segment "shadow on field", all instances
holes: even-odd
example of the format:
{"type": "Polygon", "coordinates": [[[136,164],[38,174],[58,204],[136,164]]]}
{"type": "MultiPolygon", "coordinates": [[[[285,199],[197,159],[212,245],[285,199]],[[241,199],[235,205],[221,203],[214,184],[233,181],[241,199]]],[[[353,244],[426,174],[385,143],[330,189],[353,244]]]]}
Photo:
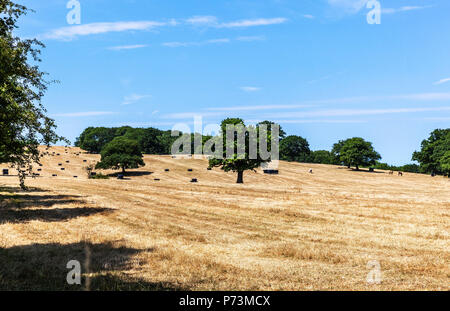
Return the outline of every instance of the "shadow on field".
{"type": "Polygon", "coordinates": [[[51,244],[37,244],[7,248],[0,248],[0,290],[114,290],[182,290],[182,288],[170,283],[158,282],[154,283],[138,278],[129,277],[123,272],[132,268],[139,269],[140,263],[132,258],[142,252],[153,252],[154,249],[141,250],[119,246],[109,243],[94,244],[85,242],[63,245],[55,243],[51,244]],[[67,275],[74,267],[67,268],[68,261],[77,260],[81,265],[81,285],[69,285],[67,281],[67,275]],[[89,273],[89,281],[85,278],[89,273]],[[85,264],[88,263],[89,269],[85,264]]]}
{"type": "Polygon", "coordinates": [[[357,169],[352,168],[348,170],[351,170],[349,171],[362,173],[379,174],[385,174],[385,172],[375,171],[377,170],[371,171],[367,169],[361,169],[357,170],[357,169]]]}
{"type": "Polygon", "coordinates": [[[15,193],[10,195],[0,195],[0,224],[7,223],[19,223],[37,220],[48,222],[65,221],[79,217],[85,217],[100,213],[108,213],[113,211],[113,209],[105,208],[94,208],[82,207],[64,208],[60,207],[56,208],[51,208],[56,205],[60,206],[62,205],[73,204],[82,205],[86,203],[82,200],[80,200],[81,196],[53,195],[18,194],[13,191],[5,191],[2,187],[1,191],[6,192],[15,193]]]}
{"type": "Polygon", "coordinates": [[[42,189],[30,187],[26,190],[23,190],[19,187],[6,187],[0,186],[0,192],[13,193],[42,193],[47,191],[42,189]]]}
{"type": "MultiPolygon", "coordinates": [[[[125,174],[123,174],[126,177],[133,177],[148,176],[152,174],[153,174],[153,172],[145,171],[128,171],[130,172],[125,172],[125,174]]],[[[107,175],[111,177],[116,177],[120,174],[122,174],[121,172],[117,173],[112,173],[107,175]]]]}

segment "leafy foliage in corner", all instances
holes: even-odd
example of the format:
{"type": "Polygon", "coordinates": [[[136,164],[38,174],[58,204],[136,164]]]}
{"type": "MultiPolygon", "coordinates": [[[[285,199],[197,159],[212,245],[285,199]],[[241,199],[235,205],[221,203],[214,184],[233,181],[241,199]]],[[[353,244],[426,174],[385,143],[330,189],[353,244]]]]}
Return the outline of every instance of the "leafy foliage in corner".
{"type": "Polygon", "coordinates": [[[54,121],[46,116],[46,110],[40,102],[50,82],[44,79],[46,73],[40,71],[37,65],[41,60],[39,56],[44,45],[36,39],[22,39],[13,35],[13,31],[17,28],[17,22],[20,16],[27,14],[28,10],[25,6],[16,4],[9,0],[0,0],[0,163],[9,163],[18,170],[21,188],[25,189],[25,177],[28,171],[31,175],[33,163],[38,163],[41,155],[38,149],[40,144],[50,144],[62,140],[67,141],[55,133],[56,126],[54,121]]]}

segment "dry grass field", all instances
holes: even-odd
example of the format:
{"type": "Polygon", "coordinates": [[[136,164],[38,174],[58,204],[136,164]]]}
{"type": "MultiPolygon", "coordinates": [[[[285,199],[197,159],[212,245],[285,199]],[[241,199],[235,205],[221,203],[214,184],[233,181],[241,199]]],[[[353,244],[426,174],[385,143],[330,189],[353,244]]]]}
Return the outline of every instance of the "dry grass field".
{"type": "Polygon", "coordinates": [[[169,156],[145,156],[146,167],[132,171],[126,180],[88,180],[83,166],[100,159],[98,155],[78,154],[81,150],[74,148],[54,147],[50,150],[61,154],[43,158],[41,177],[27,180],[30,192],[19,191],[17,177],[0,177],[0,289],[37,290],[49,289],[74,290],[347,290],[450,290],[450,179],[411,174],[401,177],[383,172],[357,172],[335,166],[281,163],[278,177],[246,171],[243,185],[235,184],[236,176],[216,169],[208,172],[206,160],[173,159],[169,156]],[[83,286],[67,285],[67,261],[75,259],[83,264],[83,286]],[[382,280],[380,284],[368,284],[366,278],[371,268],[367,263],[376,259],[381,265],[382,280]],[[198,178],[198,183],[190,183],[191,178],[198,178]],[[315,174],[307,173],[311,167],[315,174]]]}

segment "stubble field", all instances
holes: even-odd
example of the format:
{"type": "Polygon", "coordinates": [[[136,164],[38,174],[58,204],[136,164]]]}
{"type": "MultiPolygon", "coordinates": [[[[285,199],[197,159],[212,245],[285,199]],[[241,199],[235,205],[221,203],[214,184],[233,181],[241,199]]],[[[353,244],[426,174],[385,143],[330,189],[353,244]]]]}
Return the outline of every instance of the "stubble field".
{"type": "Polygon", "coordinates": [[[207,171],[207,160],[175,159],[169,156],[145,156],[146,167],[131,171],[125,180],[88,180],[82,167],[99,160],[99,156],[86,154],[75,148],[53,147],[49,150],[56,153],[42,159],[41,177],[27,180],[30,192],[19,191],[17,177],[0,177],[0,289],[37,290],[50,289],[73,290],[381,290],[448,290],[450,286],[450,179],[407,173],[402,177],[381,172],[352,171],[342,167],[281,162],[279,175],[245,172],[243,185],[235,184],[236,176],[216,169],[207,171]],[[69,285],[66,280],[69,260],[78,260],[82,265],[82,285],[69,285]],[[381,283],[369,284],[366,277],[377,269],[377,262],[380,266],[381,283]],[[190,183],[191,178],[197,178],[199,183],[190,183]],[[307,173],[312,167],[314,174],[307,173]]]}

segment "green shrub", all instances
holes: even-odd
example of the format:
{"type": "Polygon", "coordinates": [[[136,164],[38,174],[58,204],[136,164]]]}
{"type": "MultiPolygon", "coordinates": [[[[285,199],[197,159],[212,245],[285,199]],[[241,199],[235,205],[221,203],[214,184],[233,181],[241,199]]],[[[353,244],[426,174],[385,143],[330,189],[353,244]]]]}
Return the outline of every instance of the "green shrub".
{"type": "Polygon", "coordinates": [[[111,178],[107,175],[101,174],[103,173],[99,173],[93,176],[91,175],[90,179],[107,179],[111,178]]]}

